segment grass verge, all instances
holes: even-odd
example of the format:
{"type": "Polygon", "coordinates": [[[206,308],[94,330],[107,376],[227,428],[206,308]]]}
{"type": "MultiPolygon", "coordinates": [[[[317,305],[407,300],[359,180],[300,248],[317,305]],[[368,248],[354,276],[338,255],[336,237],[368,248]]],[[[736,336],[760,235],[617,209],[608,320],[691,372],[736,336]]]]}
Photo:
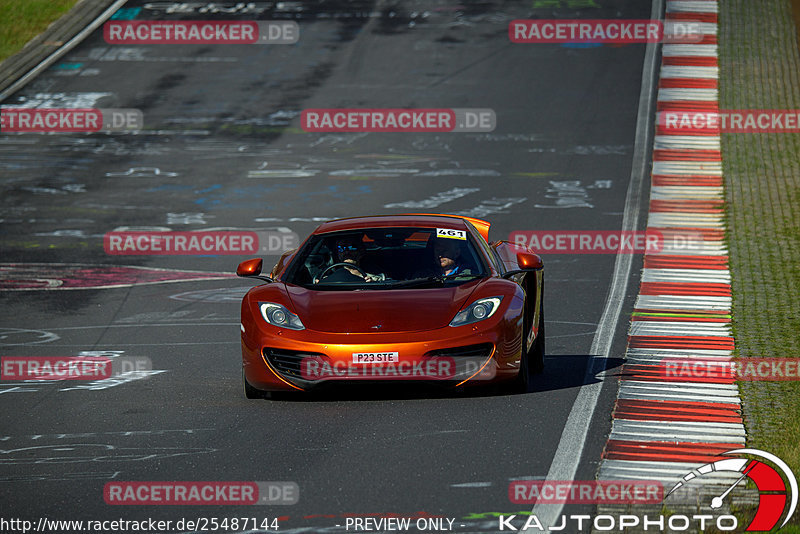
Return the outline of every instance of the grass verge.
{"type": "MultiPolygon", "coordinates": [[[[733,299],[732,323],[739,357],[800,357],[800,189],[800,133],[723,133],[722,138],[723,167],[727,200],[727,219],[733,299]]],[[[797,0],[725,0],[720,3],[720,109],[800,109],[800,52],[798,48],[798,26],[793,18],[793,3],[797,7],[797,0]]],[[[740,382],[748,446],[768,451],[782,458],[800,476],[800,381],[787,382],[740,382]]]]}
{"type": "Polygon", "coordinates": [[[51,24],[72,8],[79,0],[0,0],[0,61],[1,62],[22,49],[26,43],[44,31],[51,24]]]}

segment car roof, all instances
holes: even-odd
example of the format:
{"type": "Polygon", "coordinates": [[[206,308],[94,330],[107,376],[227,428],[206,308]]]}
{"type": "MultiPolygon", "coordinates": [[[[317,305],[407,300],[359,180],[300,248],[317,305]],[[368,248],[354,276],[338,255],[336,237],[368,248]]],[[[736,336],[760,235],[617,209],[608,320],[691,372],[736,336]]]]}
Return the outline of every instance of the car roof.
{"type": "Polygon", "coordinates": [[[490,223],[477,219],[453,215],[427,214],[401,214],[397,215],[377,215],[338,219],[322,223],[312,234],[321,234],[339,231],[371,228],[392,227],[408,227],[441,228],[463,230],[468,230],[467,221],[473,223],[484,238],[488,241],[488,230],[490,223]]]}

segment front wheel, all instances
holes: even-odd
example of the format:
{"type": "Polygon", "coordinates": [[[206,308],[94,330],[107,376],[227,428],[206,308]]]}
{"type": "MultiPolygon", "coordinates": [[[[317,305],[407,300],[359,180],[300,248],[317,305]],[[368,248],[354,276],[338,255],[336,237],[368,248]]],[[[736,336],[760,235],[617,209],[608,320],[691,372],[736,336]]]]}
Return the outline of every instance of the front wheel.
{"type": "Polygon", "coordinates": [[[520,363],[520,370],[516,378],[513,383],[513,389],[518,392],[525,393],[530,391],[531,381],[531,375],[543,373],[544,367],[545,339],[545,328],[543,302],[543,298],[541,298],[538,334],[531,347],[530,351],[526,351],[529,326],[523,330],[522,345],[523,352],[520,363]]]}
{"type": "Polygon", "coordinates": [[[529,355],[525,351],[526,334],[523,331],[523,336],[522,340],[523,346],[523,353],[520,360],[520,365],[519,372],[512,384],[512,390],[518,393],[527,393],[530,389],[530,377],[531,373],[530,368],[529,355]]]}
{"type": "Polygon", "coordinates": [[[535,374],[539,374],[543,372],[544,368],[545,340],[545,328],[543,302],[540,310],[539,327],[538,334],[528,356],[530,360],[531,371],[535,374]]]}

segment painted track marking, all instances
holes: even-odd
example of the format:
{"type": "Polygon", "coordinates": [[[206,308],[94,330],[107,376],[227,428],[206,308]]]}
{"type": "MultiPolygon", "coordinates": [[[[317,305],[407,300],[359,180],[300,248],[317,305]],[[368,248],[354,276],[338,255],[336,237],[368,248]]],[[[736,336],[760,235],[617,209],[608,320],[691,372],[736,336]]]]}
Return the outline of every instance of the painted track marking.
{"type": "MultiPolygon", "coordinates": [[[[621,254],[616,256],[611,288],[590,349],[592,355],[587,363],[585,378],[567,420],[554,457],[546,477],[547,480],[574,480],[585,445],[588,431],[604,381],[596,379],[605,371],[613,337],[619,321],[632,265],[632,255],[621,254]]],[[[647,145],[655,108],[653,100],[656,72],[656,44],[648,43],[646,49],[639,103],[632,169],[626,198],[621,231],[633,231],[637,229],[641,206],[642,185],[647,172],[647,145]]],[[[532,510],[544,526],[555,525],[563,509],[564,504],[535,504],[532,510]]],[[[662,11],[663,0],[653,0],[650,18],[657,19],[662,11]]]]}

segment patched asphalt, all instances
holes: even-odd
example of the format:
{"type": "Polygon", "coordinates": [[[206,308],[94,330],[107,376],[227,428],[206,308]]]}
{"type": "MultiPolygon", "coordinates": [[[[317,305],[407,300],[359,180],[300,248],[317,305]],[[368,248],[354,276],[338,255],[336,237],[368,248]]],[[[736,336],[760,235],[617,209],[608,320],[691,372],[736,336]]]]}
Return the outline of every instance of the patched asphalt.
{"type": "MultiPolygon", "coordinates": [[[[649,18],[649,6],[634,2],[595,0],[596,9],[542,8],[484,1],[467,7],[428,2],[380,3],[320,2],[313,9],[289,2],[260,13],[168,13],[165,2],[128,2],[126,16],[147,19],[294,20],[301,29],[296,45],[108,45],[99,30],[3,104],[47,107],[137,108],[144,114],[144,132],[107,134],[0,134],[0,250],[5,288],[58,286],[68,276],[75,284],[133,284],[121,288],[0,291],[0,354],[4,356],[78,356],[83,350],[149,358],[158,374],[114,383],[0,383],[4,516],[80,519],[282,516],[281,530],[305,527],[335,531],[348,514],[429,514],[456,519],[457,531],[497,531],[492,513],[531,509],[508,501],[508,482],[515,478],[546,476],[583,376],[592,340],[610,285],[614,255],[546,255],[547,354],[545,373],[536,378],[533,394],[507,395],[491,389],[462,396],[398,389],[326,395],[305,400],[247,401],[241,391],[238,302],[251,283],[236,278],[141,284],[145,275],[111,270],[112,265],[231,274],[244,256],[130,256],[106,254],[102,236],[118,229],[196,230],[222,228],[294,233],[303,239],[322,219],[378,213],[429,212],[459,213],[490,220],[494,240],[519,230],[613,230],[620,227],[631,170],[644,45],[585,47],[511,44],[506,29],[515,18],[649,18]],[[299,503],[288,506],[239,507],[109,506],[102,499],[107,481],[295,481],[301,490],[299,503]],[[299,124],[303,108],[490,108],[496,112],[497,129],[484,133],[304,133],[299,124]],[[101,266],[92,277],[75,264],[101,266]]],[[[576,477],[592,480],[608,432],[615,387],[611,380],[604,387],[576,477]]],[[[622,353],[627,317],[623,314],[611,358],[622,353]]],[[[269,266],[277,260],[277,252],[263,255],[269,266]]]]}

